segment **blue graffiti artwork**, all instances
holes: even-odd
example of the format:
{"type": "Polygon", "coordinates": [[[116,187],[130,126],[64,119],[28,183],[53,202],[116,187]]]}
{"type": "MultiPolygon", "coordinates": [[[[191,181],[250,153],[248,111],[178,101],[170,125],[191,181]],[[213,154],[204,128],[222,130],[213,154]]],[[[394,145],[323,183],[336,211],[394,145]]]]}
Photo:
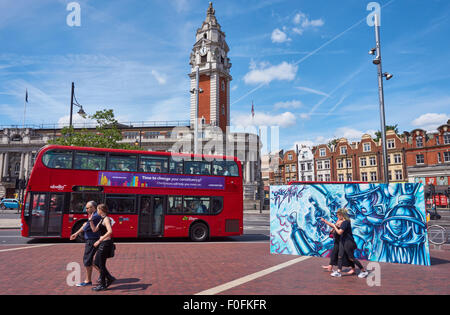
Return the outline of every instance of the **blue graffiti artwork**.
{"type": "Polygon", "coordinates": [[[424,194],[423,184],[417,183],[375,184],[364,184],[351,183],[347,184],[313,184],[282,186],[271,186],[270,197],[270,243],[271,253],[278,254],[289,254],[328,257],[333,247],[333,239],[328,236],[331,229],[320,220],[324,217],[327,221],[336,222],[336,211],[340,208],[346,208],[350,217],[353,233],[358,249],[354,252],[357,258],[373,261],[425,265],[430,265],[429,249],[426,222],[424,194]]]}

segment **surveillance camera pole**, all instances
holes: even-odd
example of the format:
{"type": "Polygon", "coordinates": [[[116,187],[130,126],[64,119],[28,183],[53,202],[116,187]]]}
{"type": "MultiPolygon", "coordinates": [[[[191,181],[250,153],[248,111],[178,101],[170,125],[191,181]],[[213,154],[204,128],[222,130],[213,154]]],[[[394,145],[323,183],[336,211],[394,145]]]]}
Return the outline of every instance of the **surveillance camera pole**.
{"type": "Polygon", "coordinates": [[[380,33],[380,22],[379,17],[376,13],[374,16],[375,22],[374,29],[375,27],[376,47],[376,52],[377,56],[375,57],[380,61],[377,63],[378,75],[378,86],[380,109],[381,131],[382,147],[383,157],[384,183],[389,184],[388,164],[387,159],[386,133],[385,115],[384,102],[383,79],[382,65],[381,58],[380,33]]]}

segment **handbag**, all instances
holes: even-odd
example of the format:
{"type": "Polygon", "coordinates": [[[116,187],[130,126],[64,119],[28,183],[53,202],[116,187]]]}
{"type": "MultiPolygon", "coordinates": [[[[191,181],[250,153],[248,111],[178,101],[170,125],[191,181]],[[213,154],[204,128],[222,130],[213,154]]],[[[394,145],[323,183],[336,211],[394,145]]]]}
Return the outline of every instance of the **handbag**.
{"type": "Polygon", "coordinates": [[[111,247],[110,252],[108,258],[113,258],[115,256],[115,252],[116,248],[115,244],[113,243],[111,247]]]}

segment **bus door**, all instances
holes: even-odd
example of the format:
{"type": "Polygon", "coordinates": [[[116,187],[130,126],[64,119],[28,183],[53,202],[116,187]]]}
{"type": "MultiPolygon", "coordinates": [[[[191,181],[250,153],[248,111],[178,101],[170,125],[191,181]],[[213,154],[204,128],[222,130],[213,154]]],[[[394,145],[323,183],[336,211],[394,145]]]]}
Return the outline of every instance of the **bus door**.
{"type": "Polygon", "coordinates": [[[139,237],[163,236],[164,216],[166,205],[166,196],[153,196],[148,195],[144,196],[141,196],[140,200],[139,223],[139,229],[138,233],[139,237]]]}
{"type": "Polygon", "coordinates": [[[60,193],[33,193],[31,200],[31,204],[29,206],[31,210],[30,223],[30,236],[60,236],[61,234],[63,213],[64,201],[64,194],[60,193]]]}

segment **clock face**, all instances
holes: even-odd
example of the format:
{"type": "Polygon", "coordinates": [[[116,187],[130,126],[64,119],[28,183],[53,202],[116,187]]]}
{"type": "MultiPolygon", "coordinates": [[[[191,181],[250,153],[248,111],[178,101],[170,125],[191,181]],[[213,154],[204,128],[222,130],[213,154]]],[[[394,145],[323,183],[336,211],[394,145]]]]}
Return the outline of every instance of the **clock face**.
{"type": "Polygon", "coordinates": [[[200,48],[200,54],[201,56],[205,56],[207,53],[207,48],[204,46],[200,48]]]}

